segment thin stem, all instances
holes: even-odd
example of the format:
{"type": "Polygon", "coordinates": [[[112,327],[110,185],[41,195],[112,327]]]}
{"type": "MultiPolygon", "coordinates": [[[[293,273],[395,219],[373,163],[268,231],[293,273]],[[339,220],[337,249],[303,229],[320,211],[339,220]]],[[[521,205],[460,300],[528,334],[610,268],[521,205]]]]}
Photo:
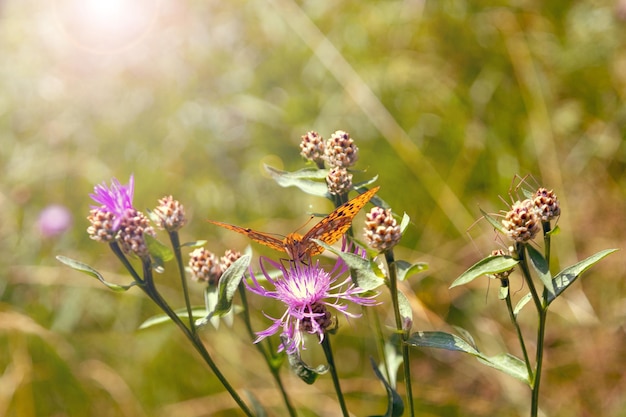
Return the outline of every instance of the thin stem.
{"type": "Polygon", "coordinates": [[[142,259],[143,272],[144,278],[139,277],[139,276],[126,257],[117,243],[113,242],[110,247],[114,253],[120,260],[131,274],[142,290],[170,318],[191,342],[194,347],[198,352],[246,416],[250,417],[254,417],[251,411],[228,382],[214,362],[197,334],[192,332],[181,320],[162,297],[155,286],[152,274],[152,266],[149,258],[142,259]]]}
{"type": "Polygon", "coordinates": [[[550,234],[551,230],[551,226],[550,221],[542,221],[542,225],[544,240],[544,256],[549,268],[550,263],[551,247],[551,236],[550,234]]]}
{"type": "MultiPolygon", "coordinates": [[[[296,417],[297,413],[291,402],[280,376],[280,364],[277,364],[276,358],[270,353],[259,343],[254,343],[255,346],[259,351],[263,357],[280,391],[286,406],[291,417],[296,417]]],[[[243,312],[243,317],[246,328],[249,335],[252,340],[256,340],[256,336],[252,328],[247,300],[246,292],[242,282],[238,288],[242,304],[244,309],[243,312]]]]}
{"type": "Polygon", "coordinates": [[[539,391],[542,369],[545,333],[547,313],[547,309],[542,309],[539,315],[539,321],[537,335],[536,365],[535,376],[533,382],[531,408],[531,417],[537,417],[538,413],[539,391]]]}
{"type": "Polygon", "coordinates": [[[390,248],[384,252],[386,262],[387,262],[389,274],[389,285],[393,307],[397,331],[400,333],[402,341],[401,348],[403,359],[403,367],[406,390],[407,402],[410,412],[409,416],[414,416],[414,409],[411,378],[410,356],[409,347],[407,343],[409,335],[409,331],[404,329],[403,320],[400,311],[399,304],[397,282],[397,272],[393,252],[390,248]]]}
{"type": "Polygon", "coordinates": [[[539,314],[543,309],[541,299],[540,299],[532,279],[528,265],[525,252],[526,251],[524,243],[518,242],[516,245],[516,249],[518,256],[520,266],[522,270],[525,281],[529,287],[530,292],[536,307],[539,314]]]}
{"type": "Polygon", "coordinates": [[[180,239],[178,233],[175,231],[169,231],[168,233],[176,259],[178,267],[178,272],[181,280],[181,284],[184,296],[185,303],[187,311],[189,323],[189,328],[192,333],[196,334],[196,329],[191,305],[189,296],[189,292],[187,282],[180,246],[180,239]]]}
{"type": "Polygon", "coordinates": [[[329,335],[325,335],[321,343],[329,366],[329,371],[330,371],[337,396],[342,412],[343,417],[348,417],[349,415],[345,402],[345,400],[340,386],[340,382],[337,374],[332,351],[330,343],[330,339],[329,335]]]}
{"type": "Polygon", "coordinates": [[[502,286],[507,288],[507,294],[505,299],[510,318],[516,330],[520,345],[523,353],[524,359],[527,369],[528,374],[530,381],[534,381],[534,373],[530,362],[522,332],[513,310],[510,293],[510,289],[508,287],[508,279],[502,279],[502,286]]]}

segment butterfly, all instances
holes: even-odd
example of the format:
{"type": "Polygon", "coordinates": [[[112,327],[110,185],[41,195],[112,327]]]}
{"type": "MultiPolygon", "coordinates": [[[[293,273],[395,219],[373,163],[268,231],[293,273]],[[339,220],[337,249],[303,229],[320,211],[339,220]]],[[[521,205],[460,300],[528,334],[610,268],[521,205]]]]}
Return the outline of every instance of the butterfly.
{"type": "Polygon", "coordinates": [[[381,187],[377,186],[339,206],[331,213],[316,224],[303,236],[296,232],[291,233],[282,240],[267,233],[216,221],[207,220],[211,223],[247,236],[254,241],[276,250],[284,252],[293,260],[300,260],[320,254],[324,251],[323,247],[315,243],[313,239],[319,240],[329,245],[337,242],[350,227],[353,219],[356,215],[376,193],[381,187]]]}

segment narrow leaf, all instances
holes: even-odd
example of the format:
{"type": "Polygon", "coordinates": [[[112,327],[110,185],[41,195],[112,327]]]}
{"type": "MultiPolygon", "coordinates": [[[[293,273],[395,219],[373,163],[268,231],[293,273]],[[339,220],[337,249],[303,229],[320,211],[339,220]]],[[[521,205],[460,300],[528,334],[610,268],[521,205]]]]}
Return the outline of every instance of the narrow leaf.
{"type": "Polygon", "coordinates": [[[459,337],[455,335],[443,332],[433,331],[428,331],[424,332],[419,332],[413,333],[407,341],[407,345],[415,347],[423,347],[443,349],[453,351],[459,351],[475,355],[479,355],[479,352],[475,348],[459,337]]]}
{"type": "MultiPolygon", "coordinates": [[[[141,330],[171,322],[170,317],[165,314],[161,314],[149,318],[142,323],[139,327],[140,331],[141,330]]],[[[202,307],[193,307],[192,310],[192,317],[195,319],[199,319],[205,316],[207,311],[202,307]]],[[[175,310],[175,314],[183,320],[186,321],[188,320],[188,314],[186,308],[175,310]]]]}
{"type": "Polygon", "coordinates": [[[555,291],[554,295],[548,293],[547,302],[548,305],[574,282],[582,273],[605,257],[614,252],[618,249],[607,249],[599,252],[563,270],[556,275],[554,279],[555,291]]]}
{"type": "Polygon", "coordinates": [[[419,262],[414,264],[409,264],[411,263],[401,260],[397,260],[395,264],[397,268],[397,274],[398,280],[402,281],[411,276],[424,271],[428,269],[428,263],[419,262]]]}
{"type": "Polygon", "coordinates": [[[162,267],[164,263],[173,259],[174,255],[171,249],[162,243],[152,236],[148,234],[144,234],[144,238],[148,251],[156,264],[158,266],[162,267]]]}
{"type": "Polygon", "coordinates": [[[519,261],[509,256],[497,255],[491,255],[479,261],[462,274],[454,281],[450,287],[451,288],[468,283],[481,276],[491,274],[507,271],[514,267],[519,261]]]}
{"type": "Polygon", "coordinates": [[[212,315],[221,316],[225,315],[231,308],[233,298],[240,283],[250,263],[251,259],[250,255],[243,255],[238,259],[224,272],[219,281],[218,288],[218,300],[212,315]]]}
{"type": "Polygon", "coordinates": [[[480,209],[480,211],[485,219],[486,220],[497,230],[506,235],[506,231],[504,227],[501,222],[491,215],[480,209]]]}
{"type": "Polygon", "coordinates": [[[417,347],[426,347],[443,349],[453,351],[465,352],[474,356],[483,363],[486,364],[528,384],[530,383],[524,362],[514,356],[506,354],[489,357],[484,355],[476,349],[460,338],[454,335],[442,332],[417,332],[412,335],[407,342],[410,346],[417,347]]]}
{"type": "Polygon", "coordinates": [[[515,307],[513,312],[515,316],[516,317],[517,317],[519,313],[523,308],[532,298],[532,297],[531,293],[527,293],[525,296],[520,299],[515,307]]]}
{"type": "Polygon", "coordinates": [[[267,417],[267,413],[263,407],[260,401],[255,397],[253,393],[247,390],[245,390],[246,395],[248,399],[252,405],[252,407],[254,410],[254,415],[257,417],[267,417]]]}
{"type": "Polygon", "coordinates": [[[197,241],[187,242],[182,244],[181,247],[185,247],[196,248],[204,246],[207,242],[207,240],[199,240],[197,241]]]}
{"type": "Polygon", "coordinates": [[[400,230],[403,235],[404,231],[406,228],[410,223],[410,218],[405,212],[401,220],[400,226],[400,230]]]}
{"type": "Polygon", "coordinates": [[[136,282],[132,282],[127,285],[120,285],[108,282],[104,278],[100,273],[88,265],[84,263],[68,258],[64,256],[56,256],[56,259],[62,263],[76,270],[84,273],[99,280],[102,283],[110,289],[117,292],[121,292],[126,291],[136,284],[136,282]]]}
{"type": "Polygon", "coordinates": [[[504,354],[488,357],[481,354],[478,358],[479,361],[489,366],[494,368],[530,385],[530,382],[527,368],[525,364],[521,359],[509,354],[504,354]]]}
{"type": "Polygon", "coordinates": [[[386,412],[383,416],[372,416],[375,417],[400,417],[404,412],[404,405],[401,396],[397,392],[387,381],[379,370],[373,358],[370,357],[371,366],[376,376],[384,385],[387,392],[388,400],[388,404],[386,412]]]}
{"type": "Polygon", "coordinates": [[[529,256],[530,262],[533,268],[544,285],[550,294],[554,295],[555,293],[554,285],[552,281],[552,277],[550,273],[548,264],[547,262],[540,252],[539,252],[531,245],[525,245],[529,256]]]}
{"type": "Polygon", "coordinates": [[[311,195],[324,197],[328,197],[328,188],[326,182],[321,180],[325,179],[328,172],[327,170],[311,169],[305,169],[294,172],[290,172],[279,170],[268,165],[264,165],[265,169],[276,182],[278,184],[282,187],[287,187],[294,186],[311,195]]]}

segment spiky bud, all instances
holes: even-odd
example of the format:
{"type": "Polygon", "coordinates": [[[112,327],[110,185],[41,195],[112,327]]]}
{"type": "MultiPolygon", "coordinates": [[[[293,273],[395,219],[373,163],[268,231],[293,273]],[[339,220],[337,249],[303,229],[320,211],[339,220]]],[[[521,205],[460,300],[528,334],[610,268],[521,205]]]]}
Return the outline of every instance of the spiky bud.
{"type": "Polygon", "coordinates": [[[398,243],[401,237],[400,227],[392,214],[391,209],[384,209],[380,207],[374,207],[366,214],[365,229],[365,237],[366,241],[370,247],[380,252],[390,249],[398,243]]]}
{"type": "Polygon", "coordinates": [[[201,247],[196,249],[190,253],[189,266],[191,273],[192,279],[201,282],[206,282],[210,285],[217,285],[223,273],[223,267],[218,257],[214,254],[206,249],[201,247]]]}
{"type": "Polygon", "coordinates": [[[154,219],[158,228],[171,232],[176,231],[183,227],[186,223],[185,211],[183,206],[180,202],[176,200],[175,201],[171,195],[162,198],[158,201],[158,205],[154,210],[154,219]]]}
{"type": "Polygon", "coordinates": [[[508,236],[517,242],[525,243],[533,239],[540,229],[540,219],[538,215],[533,201],[529,199],[526,199],[522,201],[516,201],[512,206],[510,211],[506,213],[505,218],[502,222],[508,236]]]}
{"type": "Polygon", "coordinates": [[[142,213],[132,208],[128,208],[122,218],[117,238],[120,244],[122,251],[127,254],[134,254],[141,258],[149,256],[148,249],[145,240],[145,235],[155,236],[156,234],[150,223],[148,218],[142,213]]]}
{"type": "Polygon", "coordinates": [[[325,150],[325,154],[324,158],[330,167],[349,167],[355,164],[358,159],[358,147],[355,145],[353,140],[347,132],[340,130],[333,133],[326,143],[325,150]]]}
{"type": "Polygon", "coordinates": [[[547,222],[557,218],[560,214],[560,205],[557,196],[552,190],[548,190],[542,187],[537,190],[534,196],[533,201],[542,222],[547,222]]]}
{"type": "Polygon", "coordinates": [[[347,193],[352,187],[352,179],[353,175],[345,168],[341,167],[332,167],[328,173],[326,180],[328,187],[329,193],[335,195],[341,195],[347,193]]]}
{"type": "Polygon", "coordinates": [[[236,251],[229,249],[225,252],[225,255],[221,257],[220,261],[222,270],[225,271],[237,260],[243,255],[238,251],[236,251]]]}
{"type": "Polygon", "coordinates": [[[318,165],[321,169],[324,165],[324,153],[325,145],[323,137],[314,131],[311,131],[306,134],[302,136],[302,140],[300,144],[301,154],[305,159],[312,161],[318,165]]]}
{"type": "Polygon", "coordinates": [[[115,220],[115,214],[103,208],[95,208],[89,211],[91,212],[87,218],[91,225],[87,229],[87,233],[91,239],[107,243],[115,240],[117,232],[114,226],[115,220]]]}

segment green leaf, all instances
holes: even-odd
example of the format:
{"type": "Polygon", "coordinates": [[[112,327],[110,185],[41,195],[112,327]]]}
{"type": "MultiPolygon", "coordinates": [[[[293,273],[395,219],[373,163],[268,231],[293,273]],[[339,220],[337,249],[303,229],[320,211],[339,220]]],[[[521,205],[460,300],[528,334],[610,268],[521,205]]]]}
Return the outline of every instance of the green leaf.
{"type": "Polygon", "coordinates": [[[523,360],[507,353],[508,354],[501,354],[496,356],[488,357],[481,354],[481,355],[477,357],[479,361],[489,366],[513,377],[521,381],[530,385],[530,382],[527,368],[523,360]]]}
{"type": "Polygon", "coordinates": [[[410,217],[404,212],[403,216],[400,223],[400,230],[403,235],[405,229],[407,228],[410,223],[410,217]]]}
{"type": "Polygon", "coordinates": [[[605,257],[614,252],[618,249],[607,249],[599,252],[563,270],[556,275],[554,279],[555,290],[555,294],[548,294],[547,301],[548,305],[574,282],[582,273],[605,257]]]}
{"type": "Polygon", "coordinates": [[[450,288],[468,283],[481,276],[507,271],[513,268],[519,261],[509,256],[497,255],[491,255],[479,261],[462,274],[451,284],[450,288]]]}
{"type": "Polygon", "coordinates": [[[127,285],[120,285],[108,282],[104,278],[100,273],[88,265],[83,263],[64,256],[56,256],[56,259],[62,263],[76,270],[84,273],[99,280],[102,283],[110,289],[117,292],[121,292],[126,291],[138,283],[132,282],[127,285]]]}
{"type": "Polygon", "coordinates": [[[386,412],[383,416],[372,416],[375,417],[400,417],[404,412],[404,405],[401,397],[393,387],[389,384],[380,371],[377,366],[373,358],[370,357],[371,366],[376,376],[383,384],[387,392],[388,400],[388,404],[386,412]]]}
{"type": "Polygon", "coordinates": [[[531,245],[525,245],[529,258],[531,265],[550,294],[554,295],[555,293],[554,285],[552,281],[552,277],[550,273],[548,264],[547,262],[540,252],[539,252],[531,245]]]}
{"type": "Polygon", "coordinates": [[[423,347],[443,349],[453,351],[459,351],[472,354],[473,355],[479,355],[478,350],[459,337],[455,335],[443,332],[433,331],[428,331],[424,332],[419,332],[413,333],[407,341],[407,345],[415,347],[423,347]]]}
{"type": "MultiPolygon", "coordinates": [[[[165,314],[160,314],[149,318],[142,323],[139,327],[140,331],[141,330],[171,322],[171,318],[165,314]]],[[[198,319],[203,318],[206,314],[206,310],[202,307],[193,307],[192,310],[192,319],[198,319]]],[[[188,318],[187,308],[184,308],[173,311],[179,317],[185,322],[187,322],[188,318]]]]}
{"type": "Polygon", "coordinates": [[[196,241],[188,242],[181,244],[181,247],[185,247],[196,248],[204,246],[207,242],[207,240],[200,240],[196,241]]]}
{"type": "Polygon", "coordinates": [[[424,271],[428,269],[428,264],[420,262],[413,264],[407,262],[402,260],[397,260],[395,264],[397,268],[397,276],[398,280],[402,281],[409,277],[413,275],[424,271]]]}
{"type": "MultiPolygon", "coordinates": [[[[328,371],[328,366],[324,365],[320,365],[316,368],[312,368],[302,360],[297,349],[292,353],[287,353],[288,362],[293,372],[306,383],[310,385],[314,383],[318,377],[328,371]]],[[[284,335],[280,336],[283,346],[287,346],[289,342],[288,338],[284,335]]]]}
{"type": "Polygon", "coordinates": [[[518,358],[508,354],[499,355],[492,357],[484,355],[464,340],[454,335],[442,332],[416,332],[407,341],[408,346],[420,347],[438,348],[453,351],[458,351],[470,354],[474,356],[481,362],[485,364],[509,375],[530,385],[529,377],[524,362],[518,358]]]}
{"type": "Polygon", "coordinates": [[[412,309],[410,304],[406,296],[398,289],[398,306],[400,314],[402,320],[403,330],[410,331],[413,321],[412,309]]]}
{"type": "Polygon", "coordinates": [[[267,414],[265,410],[259,400],[255,397],[253,393],[247,390],[245,390],[246,395],[248,399],[252,405],[252,407],[254,410],[254,415],[257,417],[267,417],[267,414]]]}
{"type": "Polygon", "coordinates": [[[508,285],[504,286],[501,285],[499,289],[498,297],[500,300],[504,300],[508,297],[509,293],[509,287],[508,285]]]}
{"type": "Polygon", "coordinates": [[[164,263],[173,259],[174,255],[171,249],[157,240],[157,239],[152,236],[148,234],[144,234],[144,237],[148,250],[156,265],[162,267],[164,263]]]}
{"type": "Polygon", "coordinates": [[[316,243],[340,257],[353,272],[352,276],[357,286],[366,290],[374,290],[384,283],[384,280],[379,277],[375,272],[374,265],[371,261],[353,253],[347,252],[343,252],[317,239],[311,239],[316,243]]]}
{"type": "Polygon", "coordinates": [[[400,349],[400,335],[396,333],[392,333],[390,338],[385,340],[384,349],[384,355],[385,361],[381,362],[378,367],[379,371],[383,374],[391,386],[395,388],[397,383],[397,375],[399,367],[403,362],[403,358],[400,349]],[[384,369],[386,365],[388,369],[384,369]]]}
{"type": "Polygon", "coordinates": [[[326,182],[321,180],[325,179],[329,171],[325,170],[307,168],[294,172],[290,172],[279,170],[268,165],[264,165],[265,169],[276,182],[282,187],[287,187],[294,186],[311,195],[325,197],[329,197],[328,188],[326,182]]]}
{"type": "Polygon", "coordinates": [[[251,259],[251,255],[243,255],[233,263],[222,275],[219,281],[218,288],[218,300],[214,310],[211,314],[211,316],[222,316],[229,312],[231,308],[234,295],[250,263],[251,259]]]}
{"type": "Polygon", "coordinates": [[[519,300],[513,312],[515,316],[516,317],[517,317],[519,313],[526,304],[532,299],[532,295],[531,293],[527,293],[526,295],[519,300]]]}
{"type": "Polygon", "coordinates": [[[485,219],[486,220],[497,230],[506,235],[506,231],[502,223],[492,216],[481,209],[480,210],[480,211],[485,219]]]}

